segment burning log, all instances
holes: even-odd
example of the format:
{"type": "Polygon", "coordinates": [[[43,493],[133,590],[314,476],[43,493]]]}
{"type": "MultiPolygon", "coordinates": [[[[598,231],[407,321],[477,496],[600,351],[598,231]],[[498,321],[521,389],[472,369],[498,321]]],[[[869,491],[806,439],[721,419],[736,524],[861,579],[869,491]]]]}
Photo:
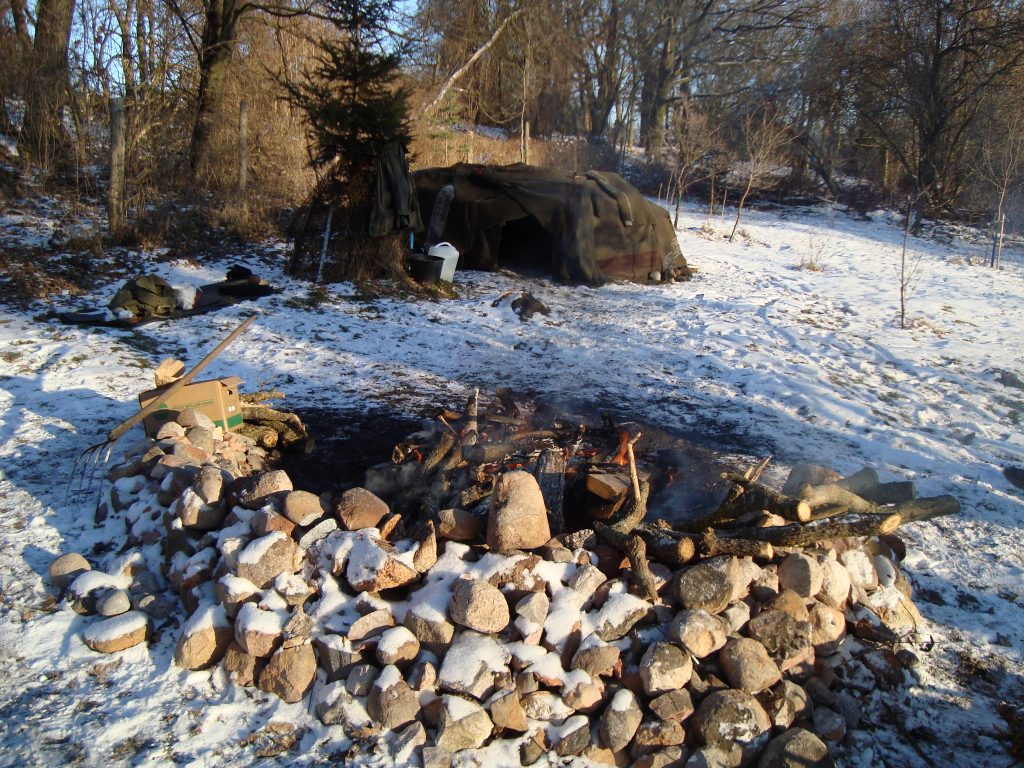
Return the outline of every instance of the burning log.
{"type": "Polygon", "coordinates": [[[563,509],[565,486],[566,461],[561,451],[551,448],[546,448],[541,453],[534,473],[546,505],[552,536],[564,531],[564,516],[563,509]]]}
{"type": "Polygon", "coordinates": [[[747,512],[764,510],[796,522],[808,522],[811,518],[811,506],[804,500],[792,498],[737,473],[724,473],[722,477],[731,481],[742,490],[738,493],[730,494],[714,513],[694,523],[690,528],[700,530],[734,520],[747,512]]]}

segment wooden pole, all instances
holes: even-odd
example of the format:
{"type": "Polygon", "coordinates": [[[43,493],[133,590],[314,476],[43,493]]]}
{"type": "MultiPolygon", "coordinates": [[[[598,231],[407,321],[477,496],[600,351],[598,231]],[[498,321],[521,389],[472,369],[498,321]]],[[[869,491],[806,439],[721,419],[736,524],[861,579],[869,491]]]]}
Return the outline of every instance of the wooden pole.
{"type": "Polygon", "coordinates": [[[110,101],[110,184],[108,196],[108,227],[111,237],[118,237],[123,233],[125,225],[125,166],[126,162],[125,117],[123,101],[118,97],[110,101]]]}
{"type": "Polygon", "coordinates": [[[245,205],[247,186],[248,111],[249,107],[247,100],[243,99],[239,103],[238,144],[238,197],[240,202],[245,205]]]}

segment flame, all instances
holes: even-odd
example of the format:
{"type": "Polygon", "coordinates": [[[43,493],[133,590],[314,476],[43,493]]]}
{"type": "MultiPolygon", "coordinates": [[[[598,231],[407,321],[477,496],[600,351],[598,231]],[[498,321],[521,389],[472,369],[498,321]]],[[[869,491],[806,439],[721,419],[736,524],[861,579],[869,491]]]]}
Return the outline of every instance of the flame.
{"type": "Polygon", "coordinates": [[[410,453],[415,459],[418,464],[422,464],[423,460],[423,456],[421,452],[414,447],[410,453]]]}
{"type": "Polygon", "coordinates": [[[630,439],[630,434],[627,430],[620,428],[618,432],[619,434],[619,444],[618,451],[612,459],[611,463],[621,466],[627,465],[627,450],[630,439]]]}

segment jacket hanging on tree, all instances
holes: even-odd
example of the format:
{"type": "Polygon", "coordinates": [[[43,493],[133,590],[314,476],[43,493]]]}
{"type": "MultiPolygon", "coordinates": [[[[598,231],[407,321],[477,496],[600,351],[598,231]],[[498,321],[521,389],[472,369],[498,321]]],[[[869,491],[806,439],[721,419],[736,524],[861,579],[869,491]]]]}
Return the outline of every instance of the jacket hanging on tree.
{"type": "Polygon", "coordinates": [[[375,162],[375,178],[374,193],[369,223],[369,236],[380,237],[396,232],[408,231],[417,232],[423,229],[419,205],[414,181],[409,169],[404,146],[398,142],[391,142],[385,146],[375,162]]]}

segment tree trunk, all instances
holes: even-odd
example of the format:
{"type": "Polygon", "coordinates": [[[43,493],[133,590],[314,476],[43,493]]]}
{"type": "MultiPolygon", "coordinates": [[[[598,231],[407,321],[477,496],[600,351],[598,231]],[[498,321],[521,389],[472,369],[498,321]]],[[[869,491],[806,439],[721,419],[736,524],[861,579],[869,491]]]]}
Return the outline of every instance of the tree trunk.
{"type": "Polygon", "coordinates": [[[68,85],[68,72],[67,57],[70,33],[76,0],[38,0],[35,36],[31,57],[30,80],[25,95],[26,103],[22,134],[25,154],[35,161],[47,164],[57,154],[67,138],[62,123],[62,108],[66,102],[68,85]]]}
{"type": "Polygon", "coordinates": [[[223,108],[224,90],[228,75],[228,67],[235,42],[235,32],[239,14],[233,0],[210,0],[206,10],[206,19],[203,31],[199,65],[200,75],[197,98],[197,109],[190,142],[189,153],[190,166],[194,183],[200,180],[209,169],[212,141],[218,121],[224,118],[223,108]]]}

